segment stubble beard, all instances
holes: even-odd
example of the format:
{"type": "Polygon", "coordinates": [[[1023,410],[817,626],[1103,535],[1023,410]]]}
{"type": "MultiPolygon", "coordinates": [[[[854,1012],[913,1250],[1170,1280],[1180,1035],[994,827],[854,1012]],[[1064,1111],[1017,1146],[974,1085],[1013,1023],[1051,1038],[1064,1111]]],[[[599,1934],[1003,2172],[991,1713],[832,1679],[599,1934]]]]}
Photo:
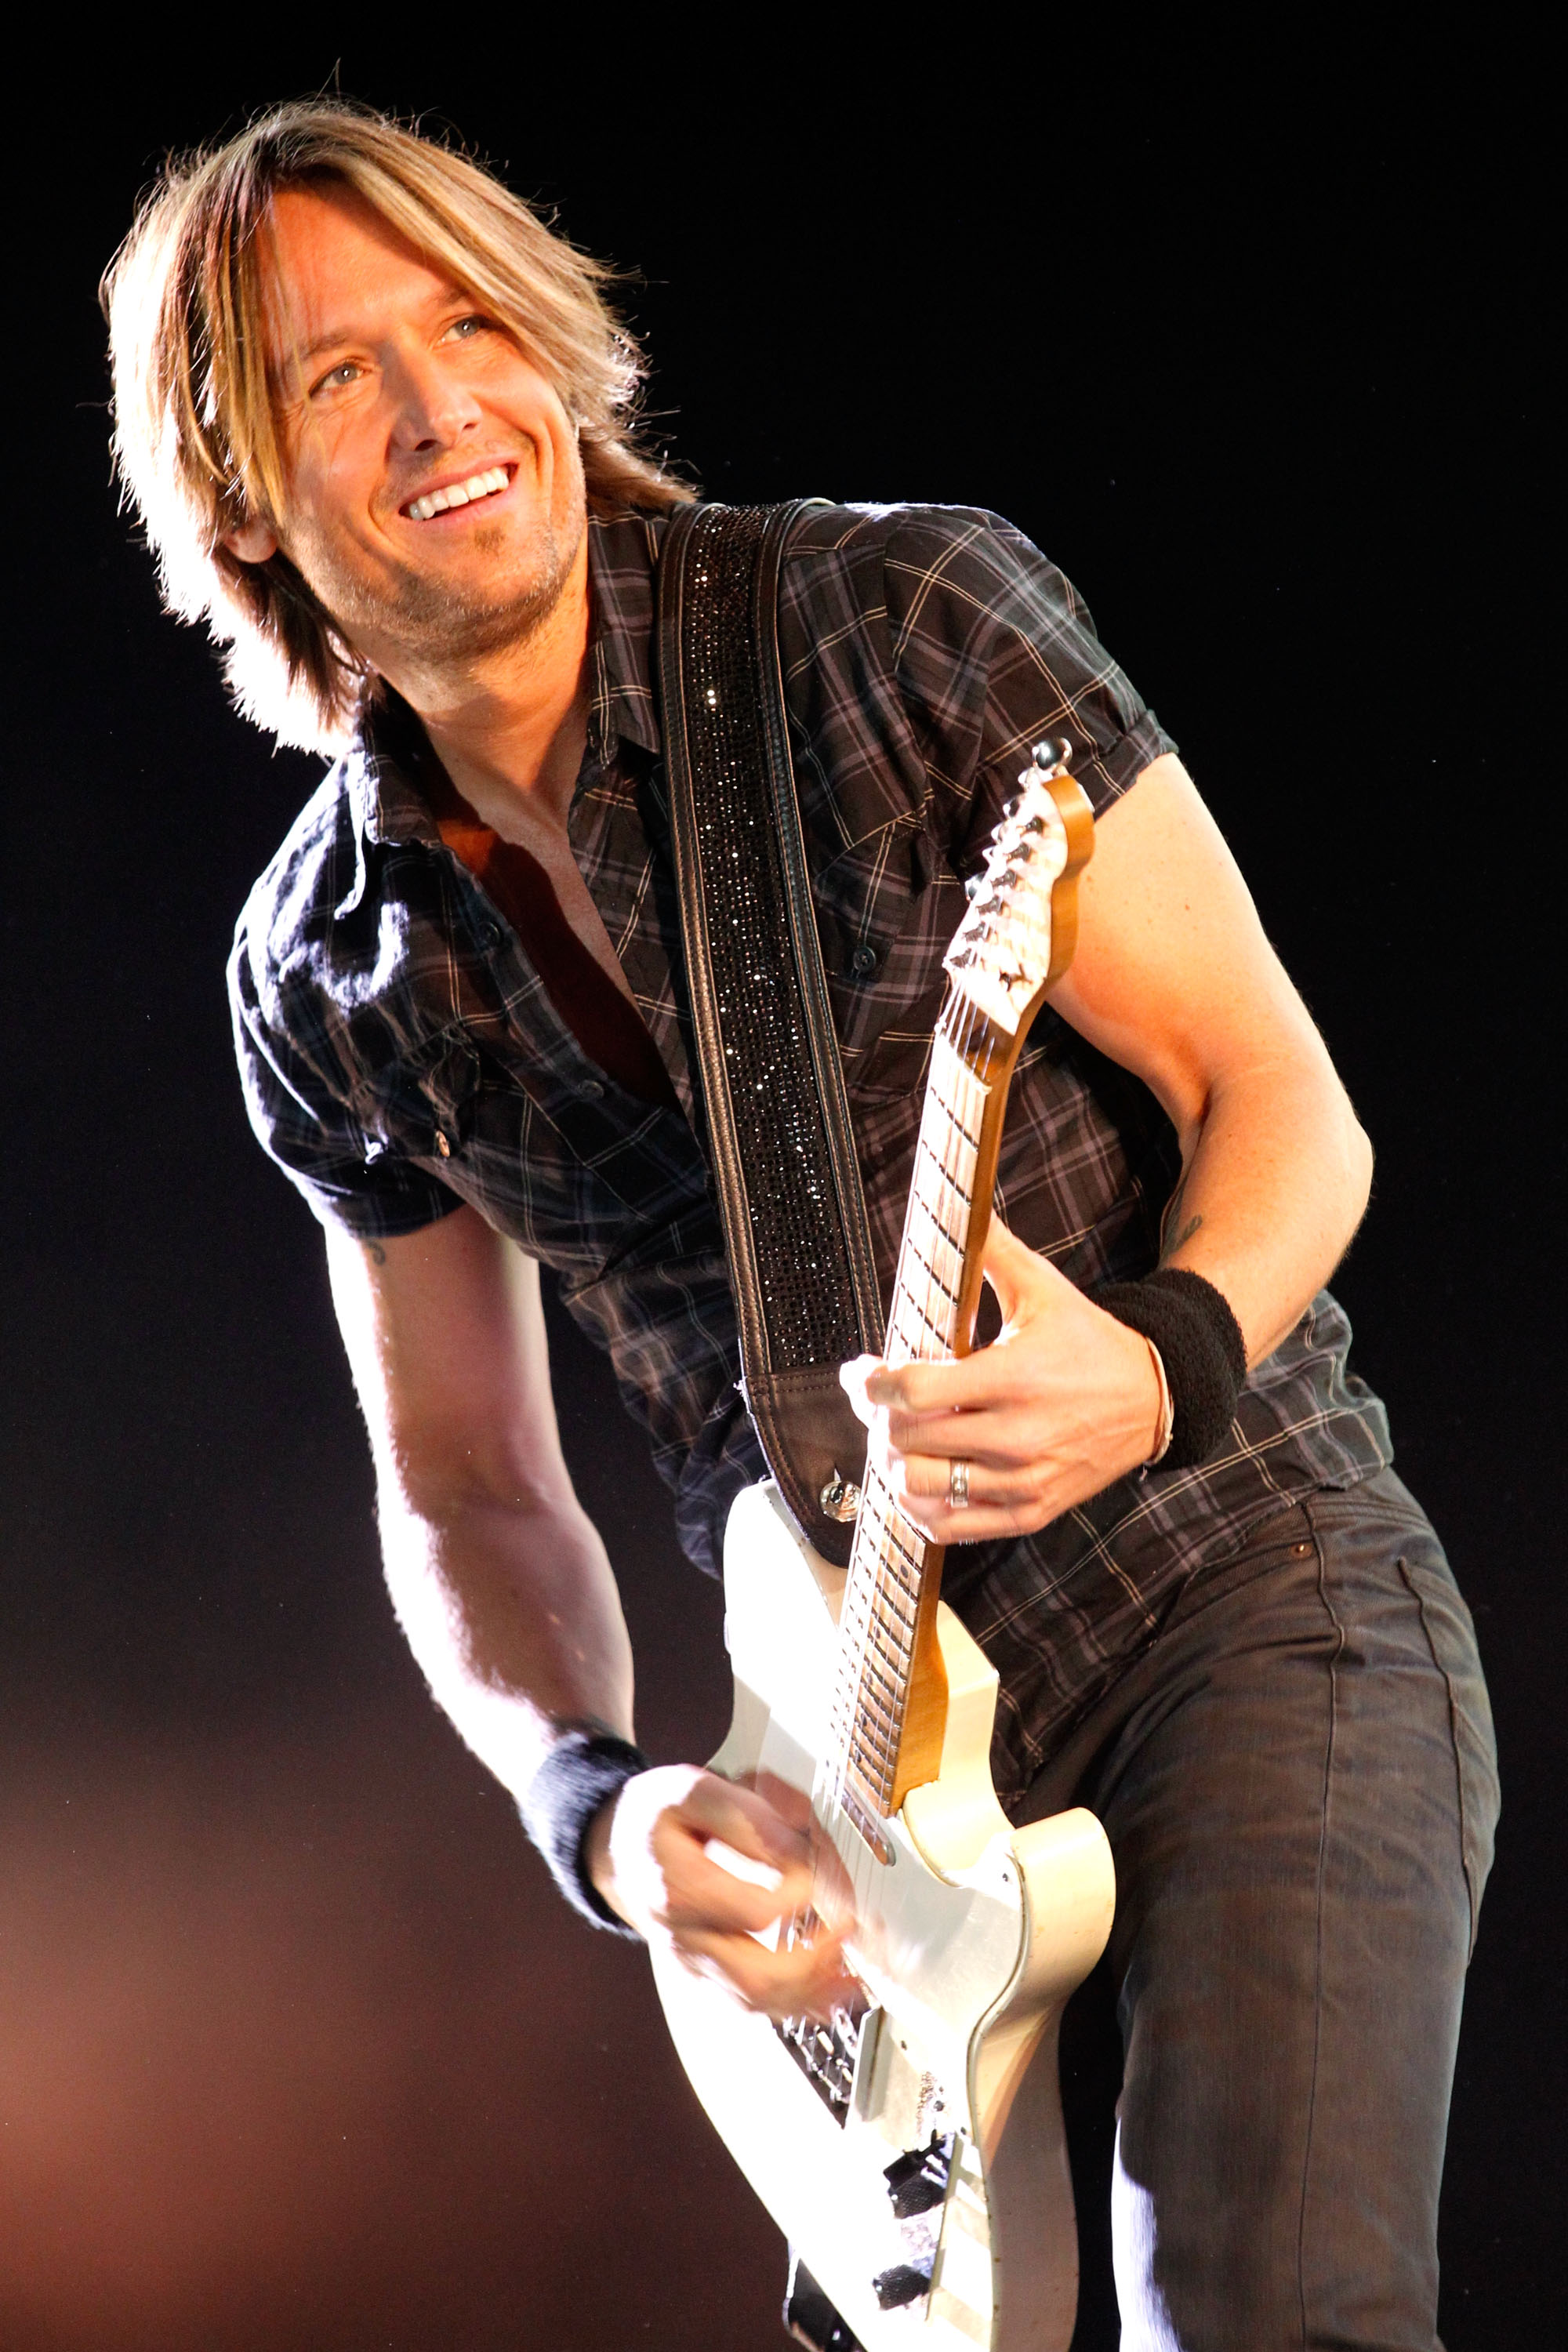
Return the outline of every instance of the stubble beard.
{"type": "MultiPolygon", "coordinates": [[[[586,522],[585,497],[580,487],[569,513],[559,520],[550,513],[538,519],[510,581],[488,592],[402,566],[378,578],[374,588],[323,545],[292,558],[345,642],[357,651],[390,642],[415,670],[434,675],[464,668],[477,659],[524,645],[542,632],[560,605],[577,557],[586,522]]],[[[506,528],[499,521],[476,528],[473,546],[481,556],[498,553],[506,546],[506,528]]]]}

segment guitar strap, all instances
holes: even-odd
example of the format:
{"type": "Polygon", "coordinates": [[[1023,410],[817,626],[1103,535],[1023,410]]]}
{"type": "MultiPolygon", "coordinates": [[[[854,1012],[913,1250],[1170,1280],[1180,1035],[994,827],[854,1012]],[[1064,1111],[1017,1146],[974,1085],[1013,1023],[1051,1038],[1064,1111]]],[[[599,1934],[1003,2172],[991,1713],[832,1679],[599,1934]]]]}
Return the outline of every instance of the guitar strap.
{"type": "Polygon", "coordinates": [[[678,897],[713,1172],[739,1321],[743,1393],[772,1474],[801,1529],[826,1558],[847,1564],[866,1437],[838,1382],[839,1363],[862,1351],[881,1353],[883,1328],[869,1231],[821,955],[790,749],[776,631],[779,567],[790,531],[810,499],[769,509],[704,505],[678,510],[666,528],[658,574],[658,672],[678,897]]]}

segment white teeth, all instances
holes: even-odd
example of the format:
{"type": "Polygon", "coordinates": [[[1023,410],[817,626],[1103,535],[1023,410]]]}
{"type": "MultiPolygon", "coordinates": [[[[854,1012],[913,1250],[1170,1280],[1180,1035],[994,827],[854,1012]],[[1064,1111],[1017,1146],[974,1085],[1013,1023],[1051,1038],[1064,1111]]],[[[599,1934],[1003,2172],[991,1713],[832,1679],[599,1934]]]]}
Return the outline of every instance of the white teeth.
{"type": "Polygon", "coordinates": [[[507,487],[509,477],[506,467],[497,467],[470,478],[468,481],[426,495],[412,502],[406,510],[411,520],[423,521],[448,509],[473,502],[507,487]]]}

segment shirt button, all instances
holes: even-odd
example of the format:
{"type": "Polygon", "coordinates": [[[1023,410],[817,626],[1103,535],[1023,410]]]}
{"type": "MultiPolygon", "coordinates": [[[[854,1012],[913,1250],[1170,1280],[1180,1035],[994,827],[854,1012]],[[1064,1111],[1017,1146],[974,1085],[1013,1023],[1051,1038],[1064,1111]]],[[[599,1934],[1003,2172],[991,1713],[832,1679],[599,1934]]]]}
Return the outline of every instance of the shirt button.
{"type": "Polygon", "coordinates": [[[851,970],[857,977],[865,978],[871,974],[876,969],[878,961],[877,950],[868,945],[862,944],[856,949],[851,959],[851,970]]]}
{"type": "Polygon", "coordinates": [[[495,923],[486,920],[476,926],[476,937],[480,952],[487,953],[494,950],[499,943],[500,936],[500,929],[495,923]]]}
{"type": "Polygon", "coordinates": [[[603,1084],[597,1079],[590,1077],[582,1082],[580,1091],[585,1097],[595,1100],[603,1097],[605,1090],[603,1084]]]}

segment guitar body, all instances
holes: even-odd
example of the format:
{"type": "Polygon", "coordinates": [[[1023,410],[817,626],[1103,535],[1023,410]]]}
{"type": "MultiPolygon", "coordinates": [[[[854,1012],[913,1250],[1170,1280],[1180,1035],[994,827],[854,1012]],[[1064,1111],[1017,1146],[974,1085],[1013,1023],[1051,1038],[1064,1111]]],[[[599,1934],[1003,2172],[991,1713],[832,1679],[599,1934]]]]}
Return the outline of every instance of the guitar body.
{"type": "MultiPolygon", "coordinates": [[[[779,2029],[666,1954],[654,1955],[657,1986],[679,2057],[710,2119],[802,2261],[868,2352],[980,2346],[991,2352],[1065,2352],[1073,2330],[1078,2281],[1076,2227],[1059,2106],[1055,2041],[1062,2005],[1103,1949],[1114,1905],[1112,1863],[1100,1823],[1080,1810],[1015,1832],[999,1809],[988,1769],[997,1675],[954,1615],[940,1604],[935,1627],[948,1688],[940,1770],[876,1828],[881,1854],[818,1788],[816,1826],[854,1883],[857,1927],[848,1955],[872,2004],[858,2024],[779,2029]]],[[[770,1485],[737,1498],[726,1541],[726,1632],[735,1679],[734,1720],[712,1769],[812,1795],[826,1738],[845,1571],[825,1563],[799,1535],[770,1485]]]]}

